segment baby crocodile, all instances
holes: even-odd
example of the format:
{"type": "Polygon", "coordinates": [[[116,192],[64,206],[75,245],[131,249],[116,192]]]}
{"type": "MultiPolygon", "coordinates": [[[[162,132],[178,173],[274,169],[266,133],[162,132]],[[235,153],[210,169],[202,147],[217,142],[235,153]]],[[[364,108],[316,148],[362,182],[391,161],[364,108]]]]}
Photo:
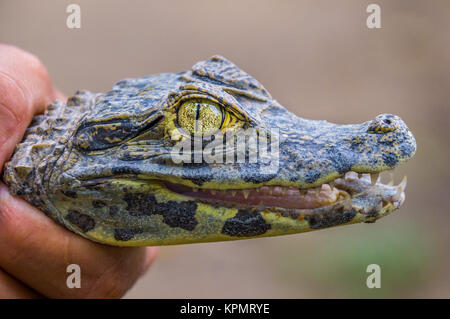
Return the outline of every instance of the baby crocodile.
{"type": "Polygon", "coordinates": [[[24,198],[70,230],[94,241],[121,246],[166,245],[241,239],[297,233],[360,222],[373,222],[400,207],[404,200],[405,180],[396,186],[382,183],[378,177],[379,172],[393,169],[413,156],[416,150],[415,138],[398,115],[382,114],[363,124],[340,125],[297,117],[279,104],[258,81],[221,56],[214,56],[207,60],[199,62],[186,72],[159,74],[117,82],[110,92],[102,94],[79,91],[65,103],[55,102],[48,106],[46,113],[35,117],[9,163],[5,167],[4,179],[13,193],[24,198]],[[209,144],[210,150],[209,157],[204,155],[209,144]],[[257,132],[252,139],[249,131],[257,132]]]}

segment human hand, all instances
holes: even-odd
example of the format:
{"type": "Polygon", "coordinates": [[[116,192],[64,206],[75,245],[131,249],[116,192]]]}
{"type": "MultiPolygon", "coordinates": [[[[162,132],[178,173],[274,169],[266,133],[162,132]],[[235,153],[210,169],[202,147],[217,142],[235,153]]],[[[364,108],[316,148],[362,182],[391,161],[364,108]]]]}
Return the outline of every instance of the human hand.
{"type": "MultiPolygon", "coordinates": [[[[156,255],[157,247],[139,248],[120,248],[95,243],[69,231],[57,224],[43,213],[22,199],[11,195],[6,185],[0,182],[0,298],[26,298],[41,297],[68,298],[72,297],[103,298],[121,297],[150,266],[156,255]],[[67,288],[66,281],[68,274],[65,268],[70,264],[78,264],[81,269],[81,288],[67,288]]],[[[15,47],[0,44],[0,176],[4,163],[8,160],[35,114],[44,112],[46,105],[56,99],[67,100],[52,85],[48,74],[42,63],[34,56],[15,47]]]]}

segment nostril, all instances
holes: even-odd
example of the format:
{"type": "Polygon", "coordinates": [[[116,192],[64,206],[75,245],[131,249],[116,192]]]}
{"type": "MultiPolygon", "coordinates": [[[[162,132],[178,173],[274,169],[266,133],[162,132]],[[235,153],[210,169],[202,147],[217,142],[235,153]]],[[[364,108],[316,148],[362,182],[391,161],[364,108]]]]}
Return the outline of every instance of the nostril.
{"type": "Polygon", "coordinates": [[[367,132],[370,133],[381,134],[394,131],[398,128],[398,121],[396,120],[396,116],[389,114],[382,114],[378,116],[371,122],[370,123],[367,132]]]}

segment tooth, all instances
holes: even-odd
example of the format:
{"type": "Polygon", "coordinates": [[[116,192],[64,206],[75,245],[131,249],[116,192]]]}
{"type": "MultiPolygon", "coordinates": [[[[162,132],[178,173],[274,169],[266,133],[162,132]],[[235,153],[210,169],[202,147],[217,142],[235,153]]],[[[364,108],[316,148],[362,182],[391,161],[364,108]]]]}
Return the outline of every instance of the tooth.
{"type": "Polygon", "coordinates": [[[376,184],[378,182],[379,178],[379,173],[374,173],[376,174],[370,174],[371,182],[372,186],[376,184]]]}
{"type": "Polygon", "coordinates": [[[272,186],[264,186],[262,187],[261,188],[261,192],[265,194],[264,195],[270,194],[270,192],[272,188],[272,186]]]}
{"type": "Polygon", "coordinates": [[[273,195],[273,187],[271,186],[269,186],[269,194],[272,195],[273,195]]]}
{"type": "Polygon", "coordinates": [[[405,200],[405,195],[403,192],[400,197],[401,202],[402,204],[405,200]]]}
{"type": "Polygon", "coordinates": [[[400,189],[396,192],[397,193],[391,196],[391,200],[392,202],[396,202],[399,201],[402,191],[400,189]]]}
{"type": "Polygon", "coordinates": [[[320,193],[320,189],[321,188],[317,187],[316,186],[315,191],[316,198],[319,198],[320,193]]]}
{"type": "Polygon", "coordinates": [[[287,191],[286,187],[283,187],[282,190],[282,196],[285,196],[287,191]]]}
{"type": "Polygon", "coordinates": [[[407,176],[404,176],[401,182],[397,187],[402,193],[405,189],[407,184],[407,176]]]}
{"type": "Polygon", "coordinates": [[[284,188],[279,186],[275,186],[273,189],[273,192],[275,196],[282,196],[283,194],[284,188]]]}
{"type": "Polygon", "coordinates": [[[356,179],[358,175],[356,175],[358,174],[352,171],[348,172],[345,175],[345,179],[356,179]]]}
{"type": "Polygon", "coordinates": [[[212,189],[211,188],[210,192],[212,195],[216,195],[216,190],[212,189]]]}
{"type": "Polygon", "coordinates": [[[247,199],[249,195],[250,191],[248,190],[242,190],[242,192],[244,196],[245,199],[247,199]]]}
{"type": "Polygon", "coordinates": [[[328,183],[332,191],[334,190],[335,186],[335,182],[333,181],[331,181],[328,183]]]}
{"type": "Polygon", "coordinates": [[[237,192],[236,190],[231,190],[231,193],[232,197],[235,197],[237,192]]]}
{"type": "Polygon", "coordinates": [[[394,175],[393,171],[389,171],[390,180],[388,184],[390,186],[392,186],[394,183],[394,175]]]}

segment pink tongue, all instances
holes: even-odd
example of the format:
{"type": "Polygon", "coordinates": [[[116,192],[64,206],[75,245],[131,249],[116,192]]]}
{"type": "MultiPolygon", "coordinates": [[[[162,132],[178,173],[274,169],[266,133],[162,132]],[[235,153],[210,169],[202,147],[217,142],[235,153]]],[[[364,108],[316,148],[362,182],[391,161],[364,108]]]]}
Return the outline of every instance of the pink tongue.
{"type": "Polygon", "coordinates": [[[262,205],[266,207],[276,207],[298,209],[312,209],[331,204],[337,200],[339,192],[335,187],[332,191],[328,184],[318,188],[321,192],[317,192],[315,188],[302,193],[296,188],[286,187],[272,187],[264,186],[257,189],[237,190],[217,190],[199,189],[194,192],[192,188],[180,185],[168,184],[168,188],[173,191],[190,197],[244,204],[253,206],[262,205]]]}

